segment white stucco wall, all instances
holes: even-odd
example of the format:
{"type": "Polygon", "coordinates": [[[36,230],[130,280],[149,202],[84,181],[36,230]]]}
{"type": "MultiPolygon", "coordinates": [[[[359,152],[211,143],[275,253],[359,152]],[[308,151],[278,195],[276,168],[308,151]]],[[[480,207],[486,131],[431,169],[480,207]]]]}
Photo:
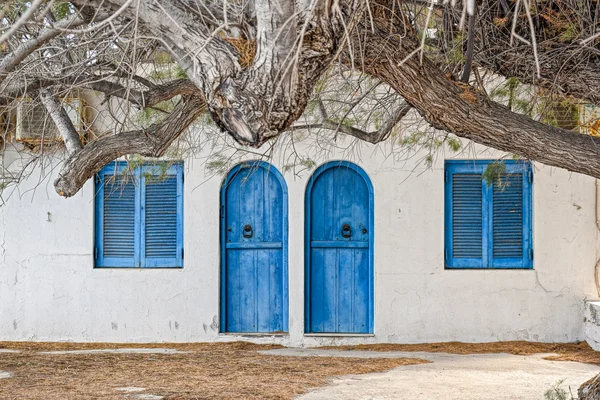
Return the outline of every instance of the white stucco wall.
{"type": "MultiPolygon", "coordinates": [[[[598,255],[598,233],[595,222],[595,179],[535,163],[533,191],[534,234],[534,270],[444,270],[444,154],[438,154],[432,168],[414,165],[421,155],[402,162],[390,155],[389,145],[354,145],[349,148],[339,141],[336,150],[320,151],[319,162],[335,159],[349,159],[364,168],[373,182],[375,201],[375,305],[373,337],[304,337],[304,190],[312,169],[296,176],[281,167],[288,163],[289,147],[276,153],[272,161],[286,177],[289,193],[289,335],[258,339],[292,345],[368,342],[493,341],[497,340],[568,341],[583,340],[584,301],[597,298],[593,274],[598,255]]],[[[76,197],[66,200],[58,197],[47,180],[30,192],[40,179],[35,172],[0,209],[0,340],[103,341],[126,342],[234,340],[240,337],[219,334],[219,192],[222,177],[207,177],[204,154],[185,160],[185,267],[181,269],[93,269],[93,185],[90,181],[76,197]]],[[[495,158],[501,154],[472,145],[456,158],[495,158]]],[[[299,155],[315,155],[315,143],[306,141],[295,145],[299,155]]]]}
{"type": "Polygon", "coordinates": [[[591,301],[586,304],[584,324],[585,339],[590,346],[596,351],[600,351],[600,302],[596,301],[591,301]]]}

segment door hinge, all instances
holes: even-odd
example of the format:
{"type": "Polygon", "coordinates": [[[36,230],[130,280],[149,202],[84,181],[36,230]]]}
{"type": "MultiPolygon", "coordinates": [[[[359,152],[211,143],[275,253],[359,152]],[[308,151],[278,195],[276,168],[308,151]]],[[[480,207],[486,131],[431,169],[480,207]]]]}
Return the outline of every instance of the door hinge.
{"type": "Polygon", "coordinates": [[[184,259],[184,250],[182,247],[181,254],[181,258],[184,259]]]}
{"type": "Polygon", "coordinates": [[[94,182],[97,184],[101,183],[100,182],[100,176],[99,174],[95,174],[94,178],[94,182]]]}
{"type": "Polygon", "coordinates": [[[531,171],[528,172],[528,177],[529,183],[532,183],[533,181],[533,172],[531,171]]]}
{"type": "Polygon", "coordinates": [[[97,259],[98,259],[98,247],[95,247],[94,250],[94,258],[97,259]]]}
{"type": "Polygon", "coordinates": [[[444,260],[447,261],[448,259],[448,250],[446,247],[444,250],[444,260]]]}
{"type": "Polygon", "coordinates": [[[445,182],[448,182],[449,180],[449,175],[448,171],[445,171],[445,182]]]}
{"type": "Polygon", "coordinates": [[[530,248],[529,251],[529,259],[532,260],[533,260],[534,256],[533,248],[530,248]]]}
{"type": "Polygon", "coordinates": [[[222,218],[224,217],[224,205],[221,205],[219,213],[221,219],[222,218]]]}

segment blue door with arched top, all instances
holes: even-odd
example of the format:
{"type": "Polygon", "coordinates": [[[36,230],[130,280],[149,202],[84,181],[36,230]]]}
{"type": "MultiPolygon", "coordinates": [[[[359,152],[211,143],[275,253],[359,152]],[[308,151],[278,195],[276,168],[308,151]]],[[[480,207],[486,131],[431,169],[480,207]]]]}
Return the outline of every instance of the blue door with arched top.
{"type": "Polygon", "coordinates": [[[318,168],[311,178],[307,186],[305,204],[305,243],[306,273],[305,332],[310,333],[373,333],[373,188],[367,175],[358,165],[345,161],[332,161],[318,168]]]}
{"type": "Polygon", "coordinates": [[[287,332],[288,328],[287,271],[287,189],[283,178],[274,166],[264,162],[255,161],[239,164],[230,171],[221,189],[221,332],[262,333],[287,332]]]}

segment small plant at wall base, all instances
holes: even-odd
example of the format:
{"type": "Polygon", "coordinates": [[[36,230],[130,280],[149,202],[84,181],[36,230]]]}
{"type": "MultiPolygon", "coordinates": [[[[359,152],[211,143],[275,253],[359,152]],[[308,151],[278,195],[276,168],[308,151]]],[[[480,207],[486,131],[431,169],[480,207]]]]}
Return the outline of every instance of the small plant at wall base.
{"type": "Polygon", "coordinates": [[[570,392],[570,386],[568,391],[562,386],[565,380],[564,378],[556,383],[544,393],[544,400],[577,400],[570,392]]]}

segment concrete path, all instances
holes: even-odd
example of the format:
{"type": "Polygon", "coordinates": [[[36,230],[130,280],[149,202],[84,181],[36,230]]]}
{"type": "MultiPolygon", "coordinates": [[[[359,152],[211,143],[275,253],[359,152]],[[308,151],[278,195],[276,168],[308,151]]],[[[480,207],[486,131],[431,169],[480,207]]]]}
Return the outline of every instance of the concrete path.
{"type": "Polygon", "coordinates": [[[428,364],[402,366],[388,372],[349,376],[336,379],[329,385],[318,389],[299,397],[306,400],[325,399],[330,400],[353,399],[370,400],[397,399],[490,400],[543,400],[545,391],[559,381],[565,379],[563,386],[566,390],[570,386],[574,396],[580,384],[600,372],[600,367],[581,363],[542,360],[545,355],[521,356],[502,354],[458,355],[443,353],[347,351],[287,348],[260,352],[264,354],[291,356],[324,356],[369,358],[388,357],[422,358],[433,362],[428,364]]]}

